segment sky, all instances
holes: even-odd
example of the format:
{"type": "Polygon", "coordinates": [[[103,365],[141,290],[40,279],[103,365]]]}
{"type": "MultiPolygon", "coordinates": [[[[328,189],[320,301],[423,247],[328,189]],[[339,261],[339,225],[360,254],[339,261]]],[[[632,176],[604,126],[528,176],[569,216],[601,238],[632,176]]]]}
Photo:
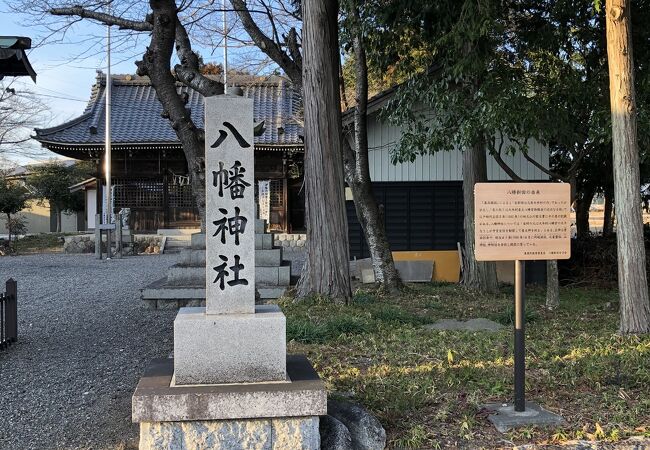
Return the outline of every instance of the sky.
{"type": "MultiPolygon", "coordinates": [[[[54,126],[81,115],[90,96],[91,88],[95,81],[97,69],[106,72],[106,54],[103,48],[96,47],[89,51],[84,59],[79,59],[77,55],[89,49],[88,36],[105,36],[107,27],[87,20],[80,21],[68,32],[62,43],[53,43],[39,46],[40,38],[45,31],[36,25],[26,25],[26,17],[7,12],[12,0],[0,0],[0,35],[9,36],[26,36],[32,38],[32,48],[27,55],[37,74],[36,85],[29,77],[17,78],[12,87],[19,89],[28,89],[37,93],[51,108],[51,117],[45,118],[39,128],[54,126]]],[[[138,40],[132,39],[122,43],[120,51],[112,53],[112,74],[135,74],[135,61],[141,58],[149,38],[148,34],[142,34],[138,40]]],[[[42,148],[36,141],[32,141],[27,152],[20,154],[13,154],[6,152],[0,155],[0,165],[6,164],[6,160],[20,164],[61,157],[42,148]]],[[[222,49],[213,47],[199,47],[195,46],[206,62],[222,63],[222,49]]],[[[121,33],[113,27],[113,39],[119,39],[121,33]]],[[[229,49],[229,56],[237,57],[238,49],[229,49]]]]}
{"type": "MultiPolygon", "coordinates": [[[[36,84],[28,77],[17,79],[12,86],[16,89],[28,89],[38,94],[51,108],[50,117],[44,119],[41,127],[54,126],[78,116],[82,113],[90,96],[91,88],[95,81],[97,70],[106,70],[106,61],[105,54],[93,55],[83,60],[72,61],[79,53],[81,46],[77,41],[90,34],[105,34],[105,27],[85,20],[74,26],[74,34],[68,39],[71,43],[49,44],[38,48],[38,37],[43,31],[37,27],[24,25],[25,18],[7,12],[0,14],[0,34],[7,36],[23,36],[32,37],[32,45],[37,47],[29,51],[28,57],[37,74],[36,84]]],[[[28,151],[21,154],[6,153],[2,155],[5,159],[21,164],[47,159],[61,157],[42,148],[38,142],[33,141],[28,151]]],[[[122,55],[116,55],[112,68],[112,73],[134,73],[137,47],[122,55]]],[[[6,11],[9,0],[0,0],[0,11],[6,11]]]]}

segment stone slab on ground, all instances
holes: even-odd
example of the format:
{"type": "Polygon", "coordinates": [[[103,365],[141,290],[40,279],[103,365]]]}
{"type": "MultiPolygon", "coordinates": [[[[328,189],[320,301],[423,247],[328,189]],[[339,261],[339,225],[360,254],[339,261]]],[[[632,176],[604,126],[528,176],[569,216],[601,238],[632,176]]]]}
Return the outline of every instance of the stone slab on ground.
{"type": "Polygon", "coordinates": [[[277,305],[256,305],[254,314],[206,314],[206,308],[181,308],[174,322],[174,361],[175,383],[179,385],[276,381],[286,381],[286,318],[277,305]]]}
{"type": "Polygon", "coordinates": [[[505,327],[503,325],[488,319],[482,318],[475,318],[465,321],[461,321],[454,319],[442,319],[432,324],[425,325],[421,328],[428,330],[439,330],[462,331],[499,331],[505,327]]]}
{"type": "Polygon", "coordinates": [[[361,277],[362,283],[366,284],[370,284],[375,283],[375,277],[373,269],[362,269],[361,272],[361,277]]]}
{"type": "Polygon", "coordinates": [[[533,425],[540,426],[560,426],[565,423],[564,419],[559,415],[546,410],[534,402],[525,402],[525,411],[521,412],[515,412],[513,404],[492,403],[484,405],[484,409],[493,413],[488,416],[488,420],[492,423],[499,432],[504,433],[512,429],[533,425]]]}
{"type": "Polygon", "coordinates": [[[362,270],[372,270],[372,263],[371,258],[361,258],[359,259],[354,259],[350,261],[350,274],[351,276],[360,280],[362,279],[362,270]]]}
{"type": "Polygon", "coordinates": [[[132,419],[134,423],[151,422],[171,422],[193,420],[226,420],[246,418],[268,418],[298,416],[318,416],[327,414],[327,395],[325,386],[305,356],[299,355],[287,355],[286,362],[288,382],[273,382],[184,386],[172,385],[174,370],[174,360],[169,358],[154,360],[141,379],[133,395],[132,404],[132,419]]]}
{"type": "Polygon", "coordinates": [[[320,450],[319,417],[291,417],[289,418],[242,420],[172,422],[141,423],[139,450],[161,449],[170,450],[201,449],[217,449],[228,450],[235,449],[258,450],[287,450],[291,449],[312,450],[320,450]]]}
{"type": "Polygon", "coordinates": [[[395,267],[399,274],[402,281],[409,282],[431,282],[433,277],[434,264],[433,261],[413,260],[415,261],[395,261],[395,267]]]}

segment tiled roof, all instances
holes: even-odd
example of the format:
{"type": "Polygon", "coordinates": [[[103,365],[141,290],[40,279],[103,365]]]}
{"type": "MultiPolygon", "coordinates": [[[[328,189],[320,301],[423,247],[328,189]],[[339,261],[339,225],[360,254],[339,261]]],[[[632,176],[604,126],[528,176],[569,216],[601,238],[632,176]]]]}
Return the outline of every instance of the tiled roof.
{"type": "MultiPolygon", "coordinates": [[[[112,89],[111,141],[115,144],[179,144],[178,139],[168,119],[161,117],[162,107],[148,78],[129,75],[114,75],[112,89]]],[[[261,146],[302,145],[301,135],[303,131],[298,118],[301,113],[301,97],[286,79],[275,76],[270,78],[248,77],[233,80],[234,84],[242,88],[245,96],[254,99],[254,123],[264,122],[265,133],[255,137],[255,144],[261,146]]],[[[83,114],[79,117],[55,127],[35,130],[36,134],[35,138],[45,144],[54,144],[74,146],[85,145],[100,145],[104,143],[105,127],[105,75],[99,72],[96,83],[93,87],[90,100],[83,114]]],[[[186,92],[190,95],[187,105],[191,110],[192,118],[197,127],[202,127],[204,122],[203,96],[185,86],[178,85],[179,92],[186,92]]]]}

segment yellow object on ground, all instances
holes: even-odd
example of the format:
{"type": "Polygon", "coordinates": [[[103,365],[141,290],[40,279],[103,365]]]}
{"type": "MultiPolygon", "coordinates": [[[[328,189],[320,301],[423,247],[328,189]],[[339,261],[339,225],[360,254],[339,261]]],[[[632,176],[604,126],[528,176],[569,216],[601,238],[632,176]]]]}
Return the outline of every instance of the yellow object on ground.
{"type": "Polygon", "coordinates": [[[456,282],[460,282],[460,262],[457,250],[449,250],[447,251],[401,251],[393,252],[393,257],[394,261],[406,261],[431,260],[434,264],[433,276],[432,281],[456,282]]]}

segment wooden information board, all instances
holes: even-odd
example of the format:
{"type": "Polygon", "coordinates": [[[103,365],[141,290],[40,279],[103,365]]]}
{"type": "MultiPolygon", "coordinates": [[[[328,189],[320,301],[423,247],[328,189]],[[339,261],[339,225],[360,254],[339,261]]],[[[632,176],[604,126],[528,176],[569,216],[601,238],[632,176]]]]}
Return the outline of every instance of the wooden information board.
{"type": "Polygon", "coordinates": [[[569,259],[570,255],[570,187],[568,183],[476,183],[475,188],[475,257],[480,261],[529,260],[569,259]]]}

